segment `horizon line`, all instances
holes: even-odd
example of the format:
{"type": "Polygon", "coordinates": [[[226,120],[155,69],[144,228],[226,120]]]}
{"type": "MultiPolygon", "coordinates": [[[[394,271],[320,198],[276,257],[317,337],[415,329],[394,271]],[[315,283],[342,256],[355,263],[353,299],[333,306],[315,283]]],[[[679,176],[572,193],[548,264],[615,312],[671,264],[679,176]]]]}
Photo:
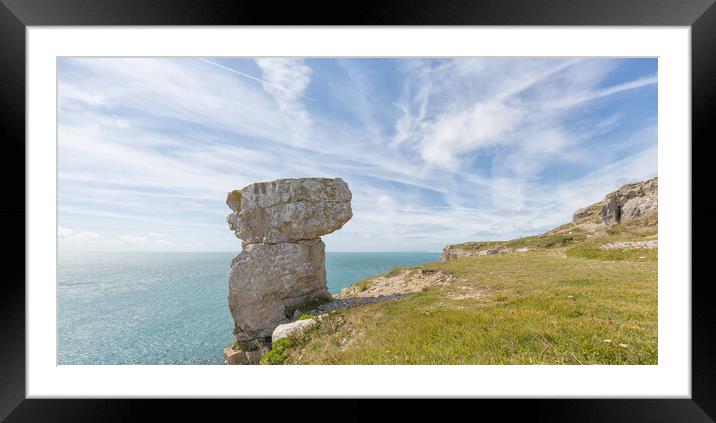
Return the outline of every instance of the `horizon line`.
{"type": "MultiPolygon", "coordinates": [[[[65,253],[146,253],[232,253],[236,251],[224,250],[66,250],[65,253]]],[[[412,250],[395,250],[348,251],[340,250],[342,251],[326,251],[326,253],[440,253],[443,251],[412,250]]],[[[57,252],[59,256],[61,251],[58,248],[57,252]]]]}

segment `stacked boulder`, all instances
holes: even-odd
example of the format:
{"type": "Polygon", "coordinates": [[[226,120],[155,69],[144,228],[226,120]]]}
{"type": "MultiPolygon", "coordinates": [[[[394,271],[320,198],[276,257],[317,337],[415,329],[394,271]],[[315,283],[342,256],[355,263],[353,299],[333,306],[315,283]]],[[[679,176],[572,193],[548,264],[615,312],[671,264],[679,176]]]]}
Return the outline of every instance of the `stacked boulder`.
{"type": "Polygon", "coordinates": [[[232,211],[227,219],[230,228],[242,242],[242,253],[232,260],[229,282],[229,306],[234,322],[234,345],[225,350],[227,364],[255,364],[271,348],[271,336],[277,325],[290,321],[296,310],[306,309],[319,302],[332,299],[326,285],[325,260],[325,245],[319,236],[339,230],[352,216],[350,191],[343,179],[313,178],[298,178],[256,183],[228,193],[227,204],[232,211]]]}

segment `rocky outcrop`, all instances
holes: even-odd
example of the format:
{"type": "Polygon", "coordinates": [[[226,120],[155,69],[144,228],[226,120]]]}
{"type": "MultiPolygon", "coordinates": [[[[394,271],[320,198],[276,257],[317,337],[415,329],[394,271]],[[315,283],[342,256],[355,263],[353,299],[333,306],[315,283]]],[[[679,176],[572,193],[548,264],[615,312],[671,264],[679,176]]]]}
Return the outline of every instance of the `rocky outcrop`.
{"type": "MultiPolygon", "coordinates": [[[[613,229],[609,226],[643,217],[651,216],[643,222],[644,228],[656,225],[658,209],[658,177],[647,180],[624,185],[619,189],[605,196],[603,200],[591,205],[577,210],[573,215],[573,222],[560,226],[542,234],[523,238],[533,243],[528,247],[516,240],[505,242],[469,242],[461,244],[448,245],[443,249],[441,261],[474,256],[517,253],[524,253],[536,249],[550,248],[556,245],[561,247],[567,243],[578,242],[582,240],[613,229]]],[[[602,247],[606,248],[657,248],[655,243],[650,242],[643,245],[629,246],[624,246],[618,243],[613,247],[602,247]]],[[[638,226],[643,223],[637,221],[638,226]]]]}
{"type": "Polygon", "coordinates": [[[305,303],[318,299],[331,299],[330,294],[326,287],[325,258],[325,245],[319,238],[311,240],[281,243],[277,244],[247,244],[242,253],[234,259],[229,284],[229,306],[236,325],[235,335],[237,341],[244,342],[263,337],[270,337],[275,326],[293,316],[293,311],[305,303]]]}
{"type": "Polygon", "coordinates": [[[341,228],[352,216],[350,190],[342,179],[302,178],[256,183],[228,194],[227,204],[233,212],[227,218],[230,228],[242,241],[243,252],[232,260],[229,281],[229,306],[234,322],[234,346],[225,350],[226,362],[230,364],[256,364],[264,353],[270,349],[272,333],[277,326],[290,320],[296,310],[313,307],[332,298],[326,286],[325,257],[325,245],[319,237],[341,228]]]}
{"type": "MultiPolygon", "coordinates": [[[[359,299],[365,303],[378,302],[382,299],[391,299],[419,292],[425,288],[438,285],[446,285],[453,281],[453,276],[440,270],[420,269],[412,269],[403,271],[395,275],[388,274],[366,279],[354,285],[344,288],[337,296],[337,301],[359,299]]],[[[324,311],[330,303],[319,308],[320,311],[324,311]]]]}
{"type": "Polygon", "coordinates": [[[597,217],[599,222],[608,225],[616,224],[651,214],[658,211],[658,179],[657,177],[645,181],[624,185],[618,190],[607,195],[601,202],[585,208],[577,210],[573,217],[574,223],[597,217]]]}
{"type": "Polygon", "coordinates": [[[225,360],[226,364],[235,365],[239,365],[254,364],[258,363],[263,355],[270,351],[270,345],[266,344],[260,344],[257,348],[250,350],[245,350],[235,347],[229,347],[224,350],[225,360]]]}
{"type": "Polygon", "coordinates": [[[275,342],[279,340],[301,332],[314,325],[318,322],[316,318],[308,318],[310,319],[298,320],[293,322],[282,324],[276,327],[272,335],[272,342],[275,342]]]}
{"type": "Polygon", "coordinates": [[[598,203],[590,206],[578,209],[573,215],[573,222],[585,220],[590,219],[596,222],[601,222],[601,217],[602,203],[598,203]]]}
{"type": "Polygon", "coordinates": [[[227,204],[233,211],[227,218],[229,226],[235,233],[238,238],[250,243],[276,243],[312,239],[339,230],[352,216],[351,203],[351,193],[347,184],[341,179],[311,178],[281,179],[269,182],[254,183],[240,190],[233,191],[228,195],[227,204]]]}
{"type": "Polygon", "coordinates": [[[643,182],[625,185],[618,190],[606,196],[603,202],[602,216],[604,223],[609,224],[619,223],[643,216],[657,210],[658,204],[658,179],[654,178],[643,182]]]}
{"type": "Polygon", "coordinates": [[[442,249],[441,261],[465,257],[489,255],[506,254],[514,252],[525,252],[529,251],[529,248],[521,248],[514,250],[505,246],[491,242],[482,244],[475,242],[469,242],[471,243],[448,245],[442,249]]]}
{"type": "Polygon", "coordinates": [[[441,261],[445,261],[447,260],[465,257],[469,257],[475,254],[477,252],[470,251],[463,249],[458,245],[448,245],[443,248],[441,257],[441,261]]]}
{"type": "Polygon", "coordinates": [[[658,240],[654,240],[640,241],[630,241],[616,242],[604,244],[600,246],[600,248],[609,250],[614,249],[654,249],[658,248],[658,240]]]}

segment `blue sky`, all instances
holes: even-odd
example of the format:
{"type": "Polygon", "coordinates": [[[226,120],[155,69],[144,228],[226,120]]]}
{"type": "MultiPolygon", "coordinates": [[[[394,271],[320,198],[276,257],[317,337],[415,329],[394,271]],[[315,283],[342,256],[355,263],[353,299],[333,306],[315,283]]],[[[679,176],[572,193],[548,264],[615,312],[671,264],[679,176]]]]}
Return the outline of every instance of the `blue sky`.
{"type": "Polygon", "coordinates": [[[657,59],[460,58],[456,59],[234,59],[208,58],[66,58],[59,60],[59,241],[61,250],[100,251],[240,251],[240,243],[226,226],[226,192],[254,182],[286,177],[342,177],[353,192],[354,217],[340,231],[324,237],[328,251],[439,251],[445,244],[479,240],[500,240],[538,233],[569,221],[575,209],[593,203],[624,183],[657,176],[657,59]]]}

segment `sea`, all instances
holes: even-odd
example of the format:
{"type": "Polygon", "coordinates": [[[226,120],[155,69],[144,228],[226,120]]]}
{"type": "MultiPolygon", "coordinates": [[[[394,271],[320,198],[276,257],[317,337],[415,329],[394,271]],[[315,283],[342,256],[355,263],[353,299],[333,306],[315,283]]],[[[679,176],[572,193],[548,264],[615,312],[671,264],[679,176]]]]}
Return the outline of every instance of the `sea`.
{"type": "MultiPolygon", "coordinates": [[[[223,364],[223,349],[231,343],[233,325],[227,303],[229,266],[235,253],[207,252],[77,253],[61,252],[58,258],[58,364],[140,364],[144,365],[175,364],[223,364]]],[[[327,283],[331,292],[336,293],[343,288],[367,277],[389,271],[396,267],[417,265],[438,260],[441,253],[425,252],[326,252],[327,283]]]]}

